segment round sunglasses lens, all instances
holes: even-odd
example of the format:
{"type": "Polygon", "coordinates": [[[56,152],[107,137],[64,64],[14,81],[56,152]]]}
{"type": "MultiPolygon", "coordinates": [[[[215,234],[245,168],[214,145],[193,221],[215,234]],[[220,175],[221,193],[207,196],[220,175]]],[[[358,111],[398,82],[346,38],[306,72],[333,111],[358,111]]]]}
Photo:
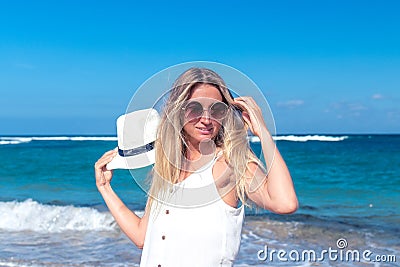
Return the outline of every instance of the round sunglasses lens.
{"type": "Polygon", "coordinates": [[[227,113],[227,109],[228,109],[227,105],[221,102],[217,102],[212,105],[210,109],[210,114],[213,118],[218,119],[223,119],[227,113]]]}
{"type": "Polygon", "coordinates": [[[196,118],[201,117],[203,112],[203,108],[201,104],[198,102],[192,102],[188,104],[185,109],[185,115],[187,119],[192,119],[196,118]]]}

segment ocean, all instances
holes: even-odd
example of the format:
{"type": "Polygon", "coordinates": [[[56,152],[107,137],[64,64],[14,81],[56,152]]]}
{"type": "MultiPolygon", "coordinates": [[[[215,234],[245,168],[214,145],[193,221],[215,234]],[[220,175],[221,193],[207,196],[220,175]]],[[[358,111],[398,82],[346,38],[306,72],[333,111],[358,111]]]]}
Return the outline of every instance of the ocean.
{"type": "MultiPolygon", "coordinates": [[[[234,266],[400,266],[400,135],[286,135],[275,137],[277,145],[291,172],[300,204],[298,211],[290,215],[276,215],[264,210],[247,209],[240,250],[234,266]]],[[[116,146],[116,136],[2,136],[0,140],[0,266],[139,266],[141,250],[135,247],[121,232],[108,211],[95,185],[93,165],[102,154],[116,146]]],[[[129,208],[139,214],[143,213],[146,195],[133,179],[142,179],[150,169],[145,168],[135,171],[115,170],[112,186],[129,208]]],[[[250,138],[251,147],[257,153],[261,150],[260,144],[256,138],[250,138]]]]}

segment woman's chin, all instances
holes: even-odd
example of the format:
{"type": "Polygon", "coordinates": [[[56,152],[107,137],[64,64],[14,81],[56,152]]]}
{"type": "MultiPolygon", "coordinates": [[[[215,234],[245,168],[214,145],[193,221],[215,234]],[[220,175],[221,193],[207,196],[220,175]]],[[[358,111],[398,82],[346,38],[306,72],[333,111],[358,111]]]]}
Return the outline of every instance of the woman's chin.
{"type": "Polygon", "coordinates": [[[193,144],[201,144],[214,143],[215,135],[211,134],[206,134],[208,135],[198,135],[191,139],[193,144]]]}
{"type": "Polygon", "coordinates": [[[213,141],[213,140],[215,136],[214,134],[202,134],[198,136],[197,140],[200,142],[206,142],[213,141]]]}

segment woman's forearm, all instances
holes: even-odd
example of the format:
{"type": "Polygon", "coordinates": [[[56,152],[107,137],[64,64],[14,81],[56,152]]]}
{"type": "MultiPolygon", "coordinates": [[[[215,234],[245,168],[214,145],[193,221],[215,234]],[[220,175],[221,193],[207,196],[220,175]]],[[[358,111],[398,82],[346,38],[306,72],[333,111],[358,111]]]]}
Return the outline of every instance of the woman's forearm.
{"type": "Polygon", "coordinates": [[[126,206],[117,195],[113,190],[110,184],[105,185],[98,188],[104,200],[112,215],[123,232],[134,242],[137,247],[142,248],[144,243],[144,241],[147,225],[147,218],[146,214],[141,218],[139,217],[126,206]]]}
{"type": "Polygon", "coordinates": [[[259,137],[261,142],[263,152],[267,166],[268,173],[267,176],[267,181],[264,185],[264,193],[268,194],[270,201],[269,206],[272,207],[274,212],[281,213],[292,213],[298,208],[298,202],[290,173],[272,137],[267,129],[263,128],[259,137]]]}

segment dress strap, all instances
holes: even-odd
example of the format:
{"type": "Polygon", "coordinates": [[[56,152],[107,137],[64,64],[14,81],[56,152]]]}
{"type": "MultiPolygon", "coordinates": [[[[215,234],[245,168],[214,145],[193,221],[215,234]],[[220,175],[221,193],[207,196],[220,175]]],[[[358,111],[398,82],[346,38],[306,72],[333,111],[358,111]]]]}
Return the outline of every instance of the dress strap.
{"type": "Polygon", "coordinates": [[[221,150],[216,154],[215,159],[215,161],[219,159],[223,154],[223,150],[221,150]]]}

